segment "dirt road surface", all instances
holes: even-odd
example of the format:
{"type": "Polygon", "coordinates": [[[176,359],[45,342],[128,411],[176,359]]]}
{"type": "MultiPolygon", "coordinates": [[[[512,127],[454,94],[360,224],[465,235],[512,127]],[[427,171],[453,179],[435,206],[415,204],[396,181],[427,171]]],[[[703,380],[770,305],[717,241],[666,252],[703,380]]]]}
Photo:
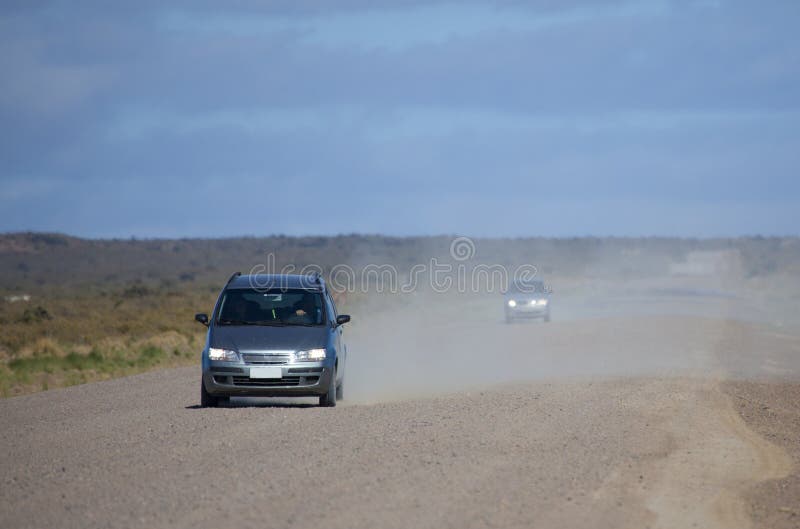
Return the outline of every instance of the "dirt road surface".
{"type": "MultiPolygon", "coordinates": [[[[576,527],[643,528],[797,526],[797,504],[772,505],[768,496],[754,493],[775,482],[794,488],[779,500],[799,498],[796,453],[789,448],[793,429],[771,437],[771,422],[755,425],[742,410],[740,383],[758,379],[769,388],[775,379],[796,388],[800,337],[774,326],[714,316],[658,315],[563,318],[550,324],[505,325],[495,316],[455,323],[443,318],[428,326],[433,315],[419,309],[414,332],[406,332],[410,323],[389,315],[351,326],[346,400],[334,409],[315,408],[312,400],[236,399],[229,408],[198,408],[199,368],[169,370],[0,401],[0,527],[310,527],[353,528],[576,527]]],[[[786,403],[784,423],[796,410],[786,403]]],[[[747,410],[760,417],[757,405],[747,410]]]]}

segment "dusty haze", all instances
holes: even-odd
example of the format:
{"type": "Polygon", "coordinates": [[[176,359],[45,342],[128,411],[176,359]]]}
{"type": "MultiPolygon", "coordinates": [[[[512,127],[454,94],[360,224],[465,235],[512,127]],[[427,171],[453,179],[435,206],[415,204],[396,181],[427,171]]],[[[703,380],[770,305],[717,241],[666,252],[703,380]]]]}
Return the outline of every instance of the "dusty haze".
{"type": "MultiPolygon", "coordinates": [[[[502,382],[597,376],[796,377],[800,372],[800,356],[785,350],[786,364],[770,367],[760,361],[761,352],[755,343],[747,359],[726,363],[725,350],[745,328],[771,341],[770,346],[781,345],[775,336],[798,334],[800,319],[795,308],[800,295],[800,282],[795,274],[776,274],[769,277],[747,277],[737,251],[698,250],[687,254],[685,259],[648,268],[648,253],[640,251],[627,258],[581,262],[582,275],[561,275],[556,271],[538,274],[552,289],[552,322],[504,322],[502,296],[495,292],[436,293],[424,287],[411,294],[369,293],[363,301],[367,310],[356,312],[350,333],[349,396],[359,402],[480,388],[502,382]],[[592,352],[574,348],[573,337],[592,335],[592,352]]],[[[503,262],[503,254],[497,254],[495,262],[503,262]]]]}

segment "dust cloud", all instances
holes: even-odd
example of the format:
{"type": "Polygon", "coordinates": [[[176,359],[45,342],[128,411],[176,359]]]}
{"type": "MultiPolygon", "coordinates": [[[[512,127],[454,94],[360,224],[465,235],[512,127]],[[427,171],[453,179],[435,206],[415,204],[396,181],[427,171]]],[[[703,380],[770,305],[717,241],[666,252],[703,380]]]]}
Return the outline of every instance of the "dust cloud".
{"type": "Polygon", "coordinates": [[[791,307],[800,289],[793,274],[774,274],[768,277],[746,275],[736,251],[696,251],[654,267],[646,255],[639,255],[639,267],[632,269],[630,256],[584,261],[577,272],[540,274],[552,290],[552,323],[539,320],[506,324],[503,315],[503,297],[497,292],[434,292],[423,287],[409,294],[367,293],[347,332],[349,357],[346,374],[347,401],[370,402],[420,397],[458,391],[477,391],[499,384],[572,378],[647,376],[729,377],[787,376],[798,373],[797,354],[787,349],[783,365],[764,366],[759,357],[759,347],[781,348],[780,334],[797,335],[800,324],[791,307]],[[734,345],[739,352],[735,358],[725,353],[734,345]]]}

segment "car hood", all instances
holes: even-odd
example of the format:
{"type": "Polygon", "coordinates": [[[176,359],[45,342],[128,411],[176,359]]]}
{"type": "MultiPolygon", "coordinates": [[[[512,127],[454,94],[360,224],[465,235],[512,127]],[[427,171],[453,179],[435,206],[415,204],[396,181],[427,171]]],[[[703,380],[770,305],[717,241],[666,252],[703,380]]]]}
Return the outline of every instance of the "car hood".
{"type": "Polygon", "coordinates": [[[295,326],[216,326],[213,330],[210,342],[211,346],[215,347],[235,350],[241,352],[275,350],[302,350],[325,347],[327,343],[327,335],[330,329],[326,326],[315,327],[295,326]]]}

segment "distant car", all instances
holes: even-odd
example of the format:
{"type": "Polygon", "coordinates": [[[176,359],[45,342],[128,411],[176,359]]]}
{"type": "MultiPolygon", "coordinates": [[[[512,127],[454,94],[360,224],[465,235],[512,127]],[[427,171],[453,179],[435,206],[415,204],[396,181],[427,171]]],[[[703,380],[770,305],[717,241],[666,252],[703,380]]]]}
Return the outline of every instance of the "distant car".
{"type": "Polygon", "coordinates": [[[334,302],[323,279],[316,275],[233,275],[220,293],[211,317],[206,314],[196,314],[194,319],[208,327],[206,343],[202,355],[201,407],[214,407],[234,396],[317,396],[320,406],[335,406],[337,399],[342,399],[347,350],[342,337],[344,324],[350,321],[350,316],[337,314],[334,302]]]}
{"type": "Polygon", "coordinates": [[[508,289],[504,294],[504,300],[505,322],[510,323],[518,319],[531,319],[540,318],[546,322],[550,322],[551,300],[549,290],[542,280],[533,280],[529,281],[515,281],[510,284],[508,289]]]}

